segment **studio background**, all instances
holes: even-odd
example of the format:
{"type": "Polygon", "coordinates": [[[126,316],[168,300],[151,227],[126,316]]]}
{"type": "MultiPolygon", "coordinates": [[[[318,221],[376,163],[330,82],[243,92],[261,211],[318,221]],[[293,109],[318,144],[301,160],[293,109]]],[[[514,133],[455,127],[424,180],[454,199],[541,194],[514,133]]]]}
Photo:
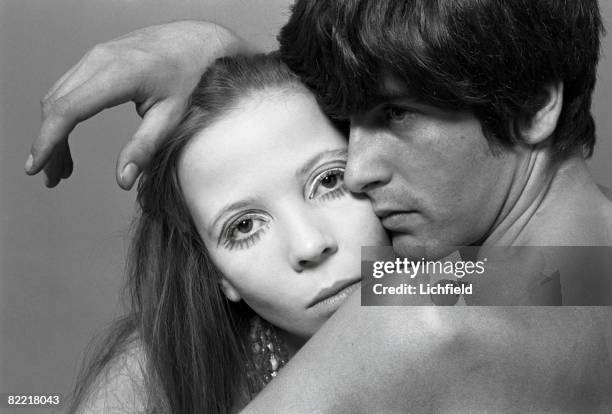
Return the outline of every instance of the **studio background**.
{"type": "MultiPolygon", "coordinates": [[[[88,0],[0,0],[0,394],[67,394],[71,388],[86,346],[94,335],[121,313],[118,292],[123,283],[125,251],[128,245],[128,230],[134,214],[135,191],[123,192],[115,183],[115,161],[118,151],[136,129],[139,121],[131,103],[109,110],[77,127],[70,136],[75,168],[72,177],[51,191],[44,187],[42,176],[27,177],[22,169],[31,144],[39,129],[40,111],[39,100],[58,78],[95,44],[147,25],[181,19],[207,19],[226,25],[265,51],[276,49],[276,34],[287,18],[290,0],[88,0]]],[[[612,36],[604,38],[603,52],[594,104],[598,141],[590,166],[597,182],[612,188],[612,122],[610,111],[612,102],[612,36]]],[[[612,20],[612,2],[601,1],[606,28],[612,20]]],[[[22,409],[1,408],[0,413],[26,412],[22,409]]]]}

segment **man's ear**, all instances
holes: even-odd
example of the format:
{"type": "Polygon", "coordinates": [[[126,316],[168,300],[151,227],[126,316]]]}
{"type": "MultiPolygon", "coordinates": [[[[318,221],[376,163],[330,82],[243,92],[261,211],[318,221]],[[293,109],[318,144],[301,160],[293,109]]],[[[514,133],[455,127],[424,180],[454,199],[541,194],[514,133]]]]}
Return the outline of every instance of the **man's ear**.
{"type": "Polygon", "coordinates": [[[558,122],[563,105],[563,83],[561,82],[546,86],[544,104],[532,118],[528,120],[521,121],[519,125],[519,130],[521,138],[526,144],[533,145],[539,144],[551,136],[555,130],[558,122]]]}
{"type": "Polygon", "coordinates": [[[227,298],[229,300],[233,302],[238,302],[242,299],[240,294],[239,293],[231,283],[224,277],[223,276],[220,282],[222,291],[227,298]]]}

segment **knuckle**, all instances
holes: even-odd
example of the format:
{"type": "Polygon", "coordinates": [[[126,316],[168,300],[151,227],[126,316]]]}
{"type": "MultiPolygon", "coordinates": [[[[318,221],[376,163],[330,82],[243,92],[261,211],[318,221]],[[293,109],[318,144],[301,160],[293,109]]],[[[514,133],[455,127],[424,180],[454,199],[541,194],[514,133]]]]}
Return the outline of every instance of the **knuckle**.
{"type": "Polygon", "coordinates": [[[41,156],[38,154],[40,154],[45,150],[46,146],[45,147],[46,142],[38,142],[41,140],[38,140],[32,144],[29,152],[35,156],[41,156]]]}
{"type": "Polygon", "coordinates": [[[119,63],[123,61],[130,61],[149,60],[154,55],[147,50],[137,46],[116,41],[109,41],[111,42],[101,43],[96,45],[88,52],[89,56],[92,60],[104,62],[111,64],[119,63]]]}
{"type": "Polygon", "coordinates": [[[104,58],[108,57],[110,53],[110,49],[107,43],[102,43],[95,45],[88,53],[89,57],[96,59],[104,58]]]}
{"type": "Polygon", "coordinates": [[[43,108],[44,107],[46,102],[50,100],[52,96],[52,89],[49,89],[41,99],[40,102],[41,108],[43,108]]]}
{"type": "Polygon", "coordinates": [[[63,96],[52,100],[48,99],[43,99],[42,103],[42,109],[44,117],[65,117],[70,115],[73,109],[73,106],[71,100],[65,96],[63,96]]]}
{"type": "Polygon", "coordinates": [[[151,138],[147,135],[141,134],[136,134],[133,139],[134,143],[134,148],[139,154],[146,159],[149,159],[153,157],[155,150],[154,145],[150,142],[151,138]]]}

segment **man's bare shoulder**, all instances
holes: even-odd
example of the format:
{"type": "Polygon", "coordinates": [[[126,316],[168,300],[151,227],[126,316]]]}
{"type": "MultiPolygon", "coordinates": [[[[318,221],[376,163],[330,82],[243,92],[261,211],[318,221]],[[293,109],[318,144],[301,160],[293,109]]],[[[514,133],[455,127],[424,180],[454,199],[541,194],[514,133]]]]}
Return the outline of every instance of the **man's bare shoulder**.
{"type": "Polygon", "coordinates": [[[98,376],[90,388],[84,401],[76,412],[80,414],[114,413],[118,414],[129,413],[145,413],[147,398],[145,383],[146,373],[146,360],[143,345],[140,340],[134,339],[125,349],[122,353],[116,356],[98,376]]]}
{"type": "MultiPolygon", "coordinates": [[[[370,325],[370,318],[379,320],[374,338],[385,338],[384,347],[389,354],[403,356],[381,362],[380,354],[376,354],[376,368],[390,362],[396,371],[381,370],[381,378],[369,369],[369,380],[392,384],[396,375],[405,378],[412,376],[410,391],[406,393],[406,402],[418,413],[420,407],[443,413],[470,412],[499,412],[504,407],[513,407],[515,412],[605,412],[601,407],[612,407],[612,398],[608,391],[612,385],[611,359],[612,351],[612,308],[540,307],[384,307],[360,312],[359,323],[370,325]]],[[[381,389],[377,395],[377,404],[384,404],[390,397],[389,390],[381,389]]],[[[361,353],[360,363],[369,364],[361,353]]]]}
{"type": "MultiPolygon", "coordinates": [[[[494,308],[479,307],[454,309],[455,316],[443,319],[453,320],[454,342],[449,335],[436,349],[441,368],[453,370],[453,381],[444,383],[445,389],[437,395],[438,412],[498,412],[501,407],[512,405],[513,411],[532,412],[607,412],[601,407],[612,407],[612,398],[608,391],[612,385],[611,359],[612,349],[612,308],[529,307],[494,308]]],[[[437,371],[436,375],[445,374],[437,371]]]]}

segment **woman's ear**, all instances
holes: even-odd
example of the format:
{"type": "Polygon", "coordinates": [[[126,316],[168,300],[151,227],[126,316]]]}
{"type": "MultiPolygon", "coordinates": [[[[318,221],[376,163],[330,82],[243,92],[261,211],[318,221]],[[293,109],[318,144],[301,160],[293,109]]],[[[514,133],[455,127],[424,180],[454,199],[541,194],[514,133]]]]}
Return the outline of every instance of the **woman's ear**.
{"type": "Polygon", "coordinates": [[[227,298],[229,300],[233,302],[238,302],[242,299],[240,294],[239,293],[231,283],[224,277],[222,277],[220,282],[222,291],[227,298]]]}
{"type": "Polygon", "coordinates": [[[519,125],[519,131],[522,139],[526,144],[535,145],[541,143],[552,135],[556,128],[563,105],[563,82],[558,83],[547,86],[544,92],[545,94],[544,104],[532,118],[528,120],[521,121],[519,125]]]}

